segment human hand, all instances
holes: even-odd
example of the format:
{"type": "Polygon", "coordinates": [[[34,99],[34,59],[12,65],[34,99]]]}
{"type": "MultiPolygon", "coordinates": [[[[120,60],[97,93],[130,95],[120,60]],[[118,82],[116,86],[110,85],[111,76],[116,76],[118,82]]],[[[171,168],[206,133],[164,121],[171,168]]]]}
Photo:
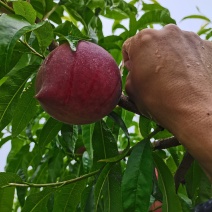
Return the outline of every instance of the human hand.
{"type": "Polygon", "coordinates": [[[124,64],[129,72],[126,83],[126,91],[130,98],[136,105],[139,111],[145,115],[150,117],[162,126],[172,132],[181,143],[186,147],[188,151],[194,158],[198,160],[209,176],[212,180],[212,141],[210,141],[212,134],[212,42],[202,40],[199,36],[194,33],[180,30],[176,25],[166,25],[162,30],[144,29],[134,36],[125,41],[123,48],[123,56],[124,64]]]}

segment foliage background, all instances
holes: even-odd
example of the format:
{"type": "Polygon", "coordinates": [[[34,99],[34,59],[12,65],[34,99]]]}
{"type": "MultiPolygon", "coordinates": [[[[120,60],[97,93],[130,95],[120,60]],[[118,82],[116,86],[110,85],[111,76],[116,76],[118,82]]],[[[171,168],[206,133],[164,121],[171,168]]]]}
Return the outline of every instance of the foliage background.
{"type": "MultiPolygon", "coordinates": [[[[156,28],[175,22],[168,10],[155,1],[148,3],[144,1],[100,0],[63,0],[56,2],[49,0],[31,0],[30,3],[25,1],[15,1],[11,2],[1,1],[0,32],[0,126],[1,133],[0,147],[11,141],[11,149],[8,155],[5,172],[0,173],[0,211],[120,211],[148,211],[151,204],[156,200],[163,202],[162,210],[171,212],[188,211],[197,204],[211,198],[211,185],[196,162],[190,166],[186,174],[181,172],[180,176],[185,182],[179,186],[177,194],[175,192],[176,179],[174,177],[183,158],[185,151],[182,145],[161,150],[154,149],[154,141],[173,137],[169,132],[160,128],[152,121],[120,107],[116,108],[109,116],[94,124],[80,126],[63,124],[55,120],[45,113],[34,98],[34,84],[36,73],[43,60],[57,43],[67,41],[74,45],[77,40],[86,37],[97,43],[111,53],[119,66],[122,60],[121,49],[123,42],[129,37],[134,35],[137,31],[147,27],[156,28]],[[111,35],[104,37],[100,16],[110,18],[113,22],[111,35]],[[159,176],[158,180],[154,169],[157,168],[159,176]],[[128,25],[123,24],[122,20],[127,20],[128,25]]],[[[210,18],[199,14],[185,17],[185,19],[202,19],[205,23],[197,33],[206,39],[211,39],[212,33],[210,18]]],[[[122,69],[123,89],[127,72],[128,71],[122,69]]]]}

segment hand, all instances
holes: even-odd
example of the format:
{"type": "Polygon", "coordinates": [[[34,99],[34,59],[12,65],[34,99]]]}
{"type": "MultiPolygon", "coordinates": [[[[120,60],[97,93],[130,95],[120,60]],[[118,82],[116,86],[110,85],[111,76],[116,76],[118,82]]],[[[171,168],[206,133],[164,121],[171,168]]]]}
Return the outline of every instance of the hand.
{"type": "Polygon", "coordinates": [[[126,91],[130,98],[136,105],[140,112],[147,116],[151,117],[159,124],[173,133],[182,144],[186,147],[188,151],[194,158],[198,160],[209,176],[212,180],[212,42],[202,40],[199,36],[194,33],[180,30],[176,25],[166,25],[162,30],[144,29],[134,36],[125,41],[123,48],[123,56],[124,64],[129,72],[126,83],[126,91]]]}

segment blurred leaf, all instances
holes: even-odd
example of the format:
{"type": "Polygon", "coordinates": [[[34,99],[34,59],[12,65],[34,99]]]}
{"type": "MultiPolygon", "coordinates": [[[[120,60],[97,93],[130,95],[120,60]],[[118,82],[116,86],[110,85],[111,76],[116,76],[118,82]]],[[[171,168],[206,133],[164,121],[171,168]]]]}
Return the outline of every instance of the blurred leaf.
{"type": "Polygon", "coordinates": [[[136,16],[134,14],[130,14],[129,17],[130,17],[129,28],[129,37],[134,36],[136,33],[138,29],[137,27],[137,23],[136,16]]]}
{"type": "Polygon", "coordinates": [[[176,24],[175,20],[170,17],[170,14],[168,10],[166,9],[162,9],[164,10],[152,10],[145,13],[144,13],[138,21],[138,28],[141,29],[145,28],[148,26],[146,25],[155,24],[160,24],[164,25],[169,24],[171,23],[176,24]]]}
{"type": "Polygon", "coordinates": [[[62,123],[56,120],[51,117],[50,117],[45,124],[41,131],[39,136],[38,143],[41,149],[41,152],[47,144],[51,142],[53,138],[57,135],[60,130],[62,126],[62,123]]]}
{"type": "Polygon", "coordinates": [[[182,210],[179,198],[175,192],[174,181],[173,177],[170,171],[162,159],[155,153],[153,154],[154,162],[155,163],[159,176],[158,182],[159,184],[159,188],[161,189],[163,196],[163,200],[162,211],[165,212],[171,212],[169,211],[176,212],[182,212],[182,210]]]}
{"type": "Polygon", "coordinates": [[[205,16],[201,15],[190,15],[185,17],[181,20],[192,19],[200,19],[204,20],[208,22],[211,22],[210,19],[205,16]]]}
{"type": "Polygon", "coordinates": [[[13,112],[18,101],[18,99],[22,91],[27,80],[30,76],[32,74],[38,69],[38,66],[32,65],[31,66],[27,66],[24,68],[20,70],[9,73],[7,81],[1,85],[0,90],[0,130],[1,130],[6,126],[7,126],[12,119],[13,113],[13,112]]]}
{"type": "Polygon", "coordinates": [[[51,158],[49,159],[48,164],[48,168],[49,180],[50,182],[54,182],[58,179],[57,178],[61,177],[61,174],[63,166],[63,159],[64,155],[62,151],[60,149],[56,148],[53,149],[53,154],[51,158]]]}
{"type": "Polygon", "coordinates": [[[166,9],[160,5],[156,0],[154,4],[149,4],[142,2],[142,10],[144,11],[155,10],[159,9],[160,10],[166,9]]]}
{"type": "Polygon", "coordinates": [[[19,100],[14,112],[12,123],[12,136],[16,136],[22,132],[26,127],[29,123],[29,122],[35,115],[37,110],[36,101],[34,97],[35,93],[34,83],[30,83],[30,84],[26,89],[21,96],[20,100],[19,100]]]}
{"type": "Polygon", "coordinates": [[[22,181],[22,180],[18,175],[14,173],[4,172],[0,172],[0,185],[0,189],[2,189],[1,187],[2,187],[9,184],[10,183],[21,183],[22,181]]]}
{"type": "Polygon", "coordinates": [[[2,189],[0,187],[0,211],[3,212],[11,212],[13,207],[13,201],[14,197],[15,189],[14,187],[10,187],[2,189]]]}
{"type": "Polygon", "coordinates": [[[1,48],[0,56],[0,70],[1,68],[0,77],[1,79],[9,71],[8,68],[10,66],[10,62],[12,57],[13,50],[15,46],[17,41],[20,37],[26,33],[34,30],[42,26],[45,22],[42,22],[38,24],[31,25],[27,22],[23,20],[18,16],[12,15],[11,16],[3,14],[0,18],[0,50],[1,48]]]}
{"type": "Polygon", "coordinates": [[[54,207],[53,212],[65,212],[76,211],[78,205],[81,199],[81,195],[83,191],[86,186],[86,183],[87,179],[85,179],[69,185],[64,186],[56,190],[58,191],[55,192],[54,201],[54,207]]]}
{"type": "Polygon", "coordinates": [[[45,188],[44,190],[38,193],[34,193],[34,194],[28,196],[25,202],[25,204],[22,210],[22,212],[40,212],[40,211],[44,212],[48,212],[47,206],[47,202],[51,194],[52,194],[56,191],[55,190],[54,188],[45,188]]]}
{"type": "Polygon", "coordinates": [[[12,172],[17,173],[19,169],[23,169],[26,174],[28,166],[24,166],[24,162],[26,159],[27,155],[29,152],[29,145],[27,144],[28,145],[24,145],[16,155],[8,161],[8,163],[6,169],[7,172],[12,172]]]}
{"type": "Polygon", "coordinates": [[[150,199],[150,195],[152,190],[153,163],[152,157],[150,143],[148,139],[144,139],[133,147],[132,153],[129,157],[126,169],[123,178],[122,184],[123,206],[125,211],[148,211],[150,199]]]}
{"type": "Polygon", "coordinates": [[[13,8],[14,10],[17,15],[21,15],[23,17],[31,24],[33,24],[35,22],[36,16],[36,12],[32,6],[29,2],[21,1],[16,1],[14,2],[13,3],[13,8]]]}

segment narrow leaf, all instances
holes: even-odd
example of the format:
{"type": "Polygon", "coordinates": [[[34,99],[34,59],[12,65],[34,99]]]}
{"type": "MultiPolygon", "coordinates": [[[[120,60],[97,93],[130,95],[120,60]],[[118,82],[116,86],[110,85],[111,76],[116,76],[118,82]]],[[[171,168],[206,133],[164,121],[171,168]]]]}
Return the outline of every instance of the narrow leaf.
{"type": "Polygon", "coordinates": [[[94,124],[91,124],[87,125],[82,125],[82,133],[83,143],[85,147],[87,152],[88,152],[90,158],[93,158],[93,154],[92,141],[92,137],[94,128],[94,124]]]}
{"type": "Polygon", "coordinates": [[[131,154],[128,160],[127,166],[123,177],[122,186],[123,202],[123,206],[125,211],[148,211],[150,199],[150,195],[152,190],[153,162],[152,157],[152,151],[150,145],[149,139],[145,139],[137,144],[133,149],[131,154]]]}
{"type": "Polygon", "coordinates": [[[179,198],[175,192],[174,181],[173,177],[169,169],[166,165],[164,161],[155,153],[153,154],[154,162],[158,171],[159,177],[158,184],[159,182],[159,187],[163,195],[163,200],[162,211],[165,212],[171,212],[169,211],[176,212],[182,212],[182,210],[179,198]]]}
{"type": "Polygon", "coordinates": [[[12,119],[14,109],[18,101],[18,99],[22,91],[27,80],[31,75],[33,73],[38,69],[38,66],[31,65],[24,68],[20,70],[12,72],[13,73],[8,74],[8,78],[6,82],[0,87],[0,130],[1,130],[6,126],[7,126],[12,119]]]}
{"type": "Polygon", "coordinates": [[[8,188],[0,189],[0,211],[3,212],[9,212],[13,211],[12,209],[13,205],[13,201],[14,197],[15,189],[14,187],[10,187],[8,188]]]}
{"type": "Polygon", "coordinates": [[[50,117],[45,124],[41,131],[38,142],[41,148],[42,151],[43,149],[47,144],[51,142],[53,138],[57,135],[60,129],[61,129],[62,123],[56,120],[51,117],[50,117]]]}
{"type": "Polygon", "coordinates": [[[0,172],[0,188],[9,184],[10,183],[21,183],[22,181],[22,180],[17,174],[13,173],[4,172],[0,172]]]}
{"type": "Polygon", "coordinates": [[[53,212],[65,212],[76,211],[76,209],[81,199],[81,197],[82,193],[86,186],[86,181],[88,180],[82,180],[77,182],[76,183],[65,186],[64,186],[56,191],[58,192],[55,193],[54,202],[54,207],[53,212]]]}
{"type": "Polygon", "coordinates": [[[210,19],[205,16],[201,15],[190,15],[185,17],[181,20],[192,19],[200,19],[204,20],[208,22],[211,22],[210,19]]]}
{"type": "Polygon", "coordinates": [[[34,97],[35,94],[34,83],[28,86],[21,96],[20,100],[19,100],[17,105],[13,116],[12,127],[12,136],[16,136],[22,132],[26,127],[29,123],[29,122],[35,115],[37,110],[36,101],[34,97]]]}
{"type": "Polygon", "coordinates": [[[55,190],[54,188],[47,188],[42,191],[38,193],[34,193],[34,194],[28,196],[25,202],[25,204],[22,210],[22,212],[40,212],[40,211],[44,212],[48,212],[47,206],[47,202],[51,194],[53,194],[55,190]]]}
{"type": "Polygon", "coordinates": [[[112,163],[108,163],[103,169],[98,177],[97,181],[95,185],[95,190],[94,194],[95,202],[95,211],[97,211],[97,209],[98,205],[101,200],[102,196],[102,191],[105,183],[107,179],[111,168],[113,164],[112,163]]]}
{"type": "Polygon", "coordinates": [[[102,167],[102,164],[98,162],[99,160],[116,156],[118,153],[117,145],[113,135],[109,129],[107,127],[104,121],[100,121],[96,123],[94,129],[92,141],[93,149],[93,171],[102,167]]]}

